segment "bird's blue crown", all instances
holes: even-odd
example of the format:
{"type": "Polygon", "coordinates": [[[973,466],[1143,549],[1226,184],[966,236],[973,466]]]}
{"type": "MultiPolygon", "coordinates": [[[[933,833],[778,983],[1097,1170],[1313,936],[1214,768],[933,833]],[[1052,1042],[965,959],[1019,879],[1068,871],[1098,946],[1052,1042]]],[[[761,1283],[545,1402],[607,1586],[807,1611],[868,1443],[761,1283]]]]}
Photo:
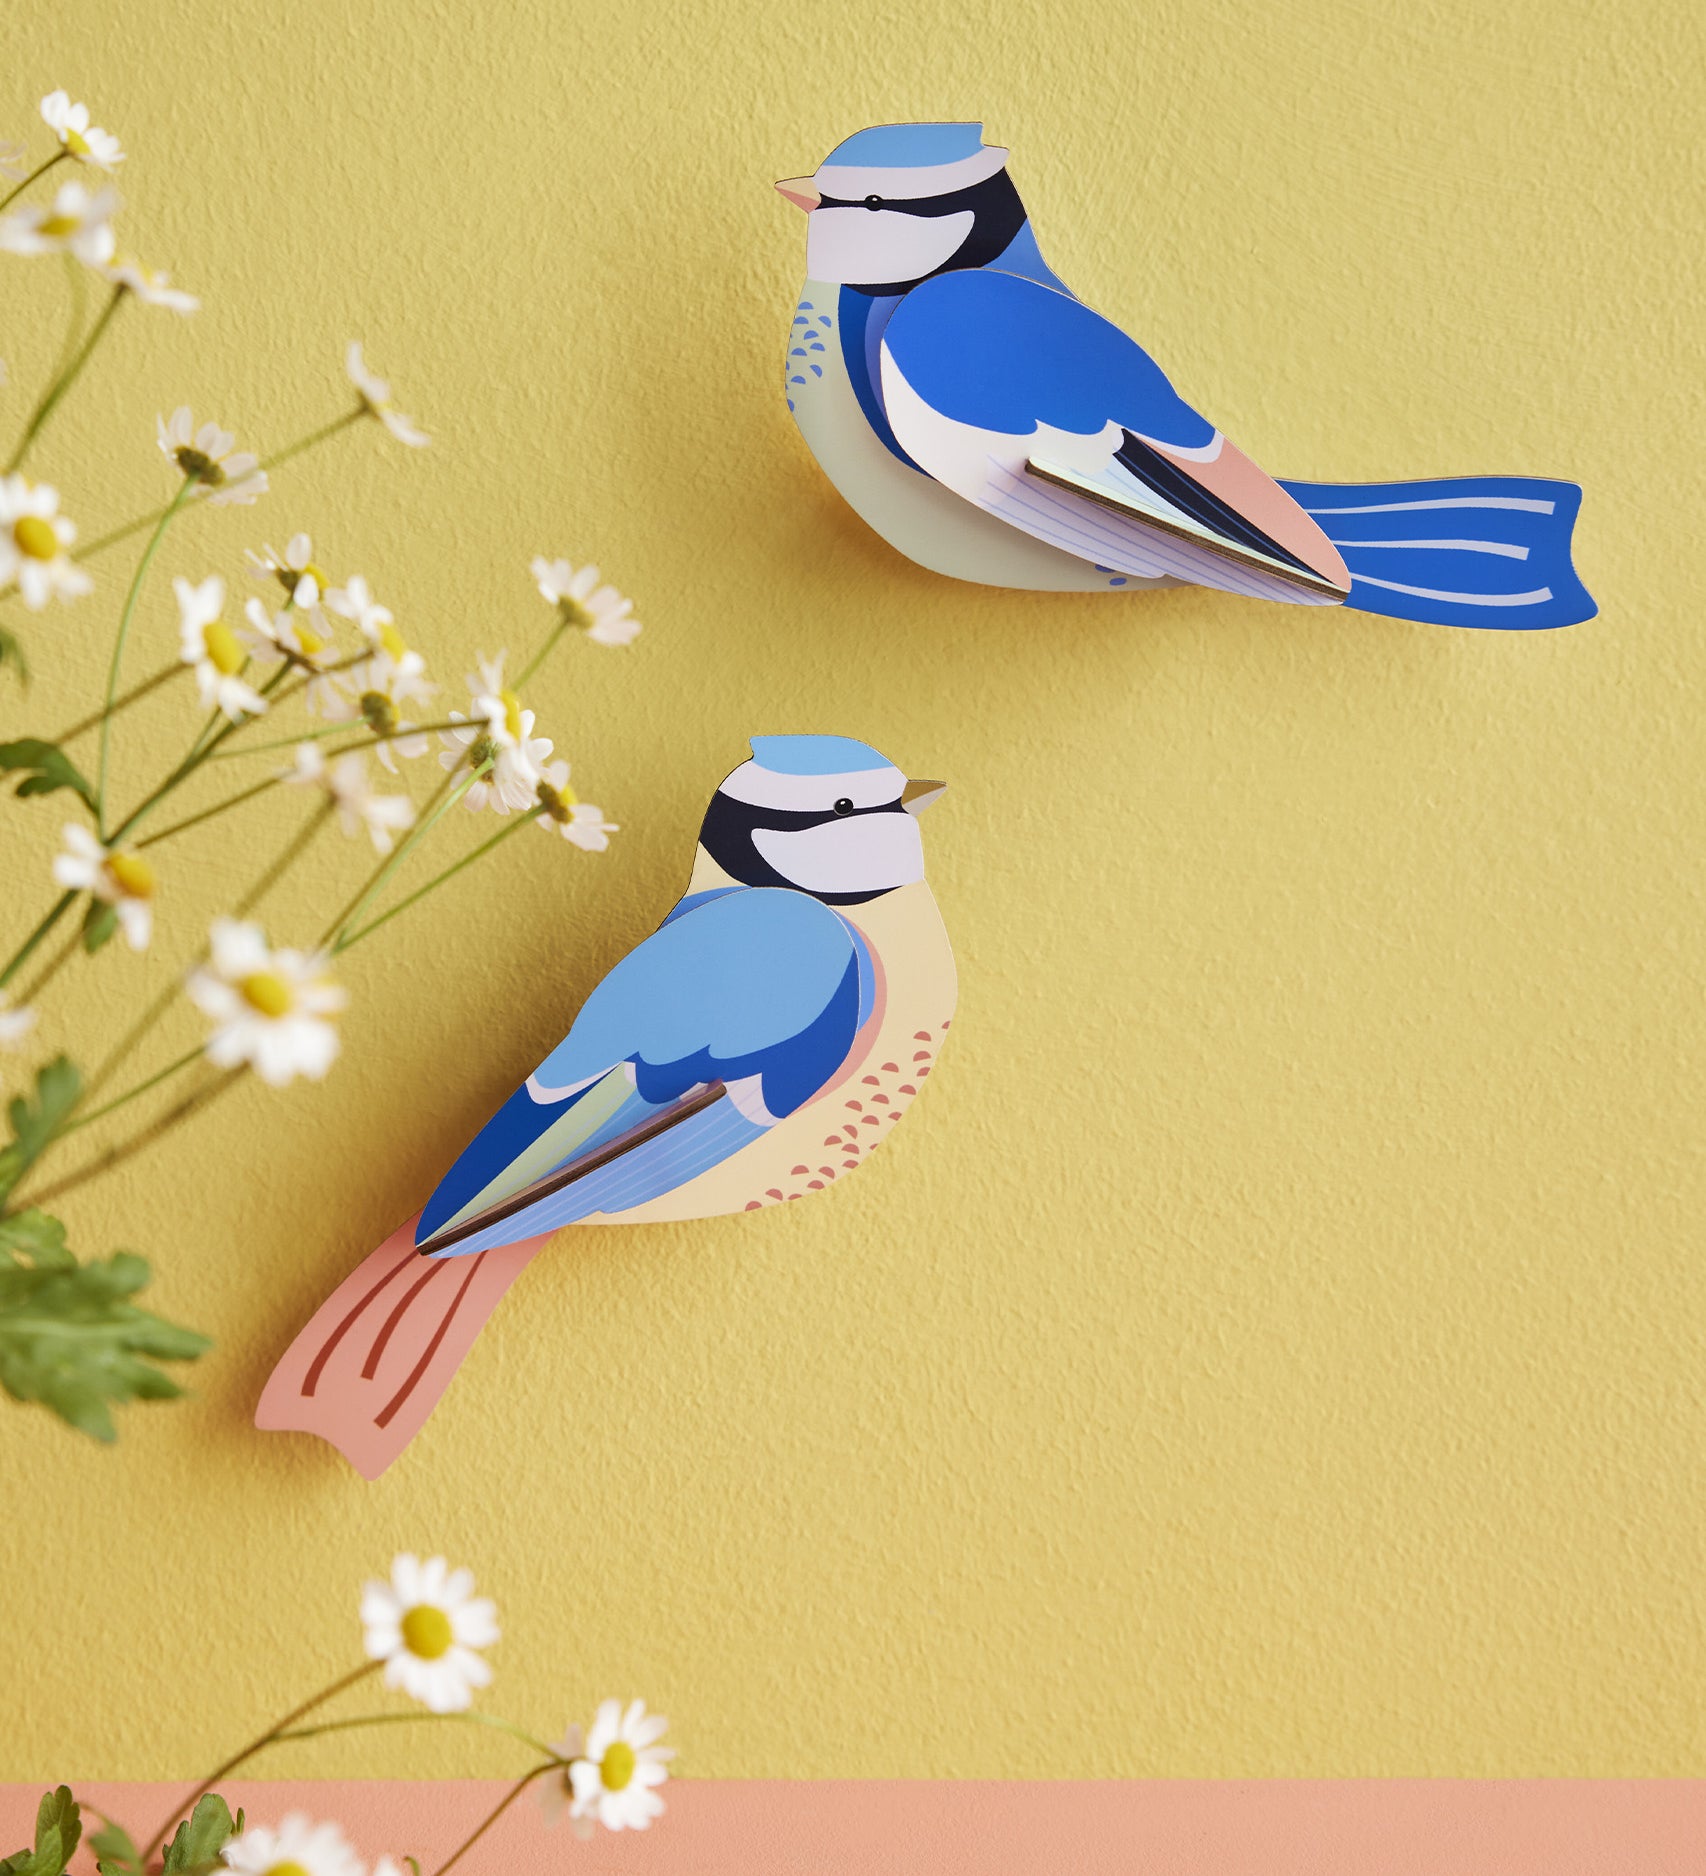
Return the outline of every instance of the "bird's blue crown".
{"type": "Polygon", "coordinates": [[[979,123],[922,123],[878,126],[861,130],[838,145],[825,160],[827,165],[896,168],[928,168],[953,163],[977,154],[982,147],[983,125],[979,123]]]}
{"type": "Polygon", "coordinates": [[[847,774],[874,769],[885,769],[892,766],[885,757],[861,741],[833,735],[788,735],[780,736],[755,736],[750,739],[754,760],[773,774],[800,776],[847,774]]]}

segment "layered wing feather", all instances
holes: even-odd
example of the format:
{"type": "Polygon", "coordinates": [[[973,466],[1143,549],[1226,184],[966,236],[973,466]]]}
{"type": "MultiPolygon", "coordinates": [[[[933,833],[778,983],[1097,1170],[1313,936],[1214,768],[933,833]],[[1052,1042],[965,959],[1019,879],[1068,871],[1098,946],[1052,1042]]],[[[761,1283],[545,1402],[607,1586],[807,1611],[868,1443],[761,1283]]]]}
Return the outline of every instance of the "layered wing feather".
{"type": "Polygon", "coordinates": [[[567,1037],[486,1124],[441,1182],[422,1213],[416,1241],[429,1249],[431,1240],[580,1164],[588,1172],[447,1248],[461,1255],[520,1239],[591,1214],[623,1210],[669,1191],[739,1150],[801,1105],[841,1069],[871,1003],[873,969],[859,936],[835,911],[803,893],[763,888],[720,893],[678,913],[617,965],[588,998],[567,1037]],[[725,1088],[724,1097],[704,1105],[706,1086],[725,1088]]]}
{"type": "Polygon", "coordinates": [[[1180,397],[1158,365],[1129,336],[1071,296],[1022,277],[987,269],[950,272],[927,281],[906,296],[883,330],[881,370],[885,415],[902,448],[933,477],[1011,525],[1102,567],[1141,577],[1167,576],[1262,598],[1328,604],[1342,601],[1350,580],[1335,547],[1297,503],[1180,397]]]}

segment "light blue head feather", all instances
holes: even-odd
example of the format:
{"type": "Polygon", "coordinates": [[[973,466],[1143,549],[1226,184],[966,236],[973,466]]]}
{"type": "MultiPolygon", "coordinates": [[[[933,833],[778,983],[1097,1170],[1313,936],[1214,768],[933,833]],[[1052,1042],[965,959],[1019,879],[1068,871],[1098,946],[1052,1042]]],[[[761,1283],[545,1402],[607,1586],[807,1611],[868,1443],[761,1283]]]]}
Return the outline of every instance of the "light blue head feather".
{"type": "Polygon", "coordinates": [[[792,735],[784,736],[754,736],[750,740],[754,758],[761,767],[775,774],[802,776],[845,774],[893,767],[886,758],[863,742],[833,735],[792,735]]]}
{"type": "Polygon", "coordinates": [[[832,165],[890,168],[927,168],[956,162],[973,155],[982,148],[982,123],[922,123],[877,126],[859,131],[839,144],[825,161],[832,165]]]}

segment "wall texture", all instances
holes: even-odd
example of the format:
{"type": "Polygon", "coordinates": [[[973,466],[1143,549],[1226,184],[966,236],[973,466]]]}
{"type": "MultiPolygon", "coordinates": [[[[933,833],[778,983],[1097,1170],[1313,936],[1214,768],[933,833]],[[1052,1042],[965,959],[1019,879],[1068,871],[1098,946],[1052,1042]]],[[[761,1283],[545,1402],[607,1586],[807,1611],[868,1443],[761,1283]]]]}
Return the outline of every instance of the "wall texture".
{"type": "MultiPolygon", "coordinates": [[[[128,315],[35,463],[91,531],[165,495],[153,416],[187,399],[269,449],[340,408],[342,342],[358,333],[438,440],[409,458],[367,428],[280,472],[266,504],[185,524],[159,571],[240,578],[240,547],[306,527],[338,571],[364,570],[447,677],[544,623],[525,571],[535,551],[596,557],[636,598],[649,630],[633,652],[565,658],[538,699],[583,788],[624,826],[612,853],[585,859],[520,838],[487,874],[352,960],[346,1058],[320,1090],[238,1093],[157,1157],[67,1206],[84,1251],[129,1242],[155,1259],[160,1306],[218,1336],[189,1404],[131,1412],[115,1452],[1,1405],[4,1775],[183,1775],[352,1658],[358,1581],[406,1546],[466,1559],[502,1605],[493,1709],[552,1731],[606,1691],[636,1690],[674,1716],[687,1772],[728,1775],[1664,1774],[1697,1771],[1701,1746],[1702,883],[1702,644],[1693,601],[1701,410],[1697,12],[1680,4],[1369,7],[1326,0],[884,6],[835,16],[761,0],[727,4],[13,0],[0,19],[0,133],[22,134],[41,92],[64,83],[126,137],[130,236],[206,299],[195,322],[128,315]],[[1050,261],[1274,471],[1347,478],[1505,470],[1573,475],[1587,486],[1578,554],[1601,618],[1552,637],[1471,635],[1195,594],[1027,597],[957,587],[903,564],[842,509],[796,442],[779,388],[803,226],[768,188],[868,121],[976,115],[1007,145],[1050,261]],[[939,1074],[882,1159],[842,1190],[760,1216],[566,1239],[526,1274],[412,1453],[372,1487],[319,1444],[250,1429],[264,1374],[324,1290],[389,1230],[681,886],[703,797],[756,729],[852,732],[953,789],[927,827],[932,878],[962,961],[962,1007],[939,1074]]],[[[41,676],[0,696],[0,726],[47,732],[79,711],[105,658],[125,569],[108,559],[94,599],[25,623],[41,676]]],[[[177,958],[294,822],[276,798],[166,879],[160,957],[177,958]]],[[[489,1775],[511,1761],[476,1734],[421,1726],[301,1750],[279,1775],[489,1775]]],[[[65,287],[50,263],[0,266],[0,418],[9,435],[58,344],[65,287]]],[[[148,973],[115,945],[52,1022],[84,1054],[140,1000],[148,973]]],[[[60,814],[5,815],[8,939],[36,916],[60,814]]],[[[298,940],[361,861],[334,842],[277,895],[272,928],[298,940]]],[[[126,720],[118,772],[133,788],[183,733],[173,705],[126,720]]],[[[138,671],[169,654],[175,622],[163,577],[139,620],[138,671]]]]}

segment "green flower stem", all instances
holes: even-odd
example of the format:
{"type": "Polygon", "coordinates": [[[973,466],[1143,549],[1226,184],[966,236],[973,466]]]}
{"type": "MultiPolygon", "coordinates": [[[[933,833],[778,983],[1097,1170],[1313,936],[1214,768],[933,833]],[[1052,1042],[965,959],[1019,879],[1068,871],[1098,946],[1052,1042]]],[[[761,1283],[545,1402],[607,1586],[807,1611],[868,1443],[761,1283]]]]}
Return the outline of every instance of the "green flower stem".
{"type": "Polygon", "coordinates": [[[372,933],[483,857],[543,813],[545,809],[540,805],[518,816],[496,834],[367,924],[339,939],[334,946],[334,954],[341,953],[372,933]]]}
{"type": "Polygon", "coordinates": [[[317,446],[360,420],[366,413],[365,405],[358,402],[354,409],[347,412],[311,433],[287,445],[270,457],[263,459],[258,466],[260,470],[269,471],[317,446]]]}
{"type": "Polygon", "coordinates": [[[102,338],[129,289],[121,285],[116,287],[87,339],[70,364],[58,376],[34,411],[7,466],[7,473],[16,471],[55,409],[69,391],[102,338]]]}
{"type": "Polygon", "coordinates": [[[555,649],[572,621],[560,606],[558,621],[539,649],[513,681],[511,687],[518,692],[522,689],[555,649]]]}
{"type": "Polygon", "coordinates": [[[17,951],[0,972],[0,990],[5,987],[79,896],[76,891],[66,891],[58,900],[23,942],[17,951]]]}
{"type": "Polygon", "coordinates": [[[62,146],[55,154],[28,175],[0,200],[0,210],[4,210],[21,194],[58,164],[69,159],[69,151],[62,146]]]}
{"type": "Polygon", "coordinates": [[[541,1753],[551,1757],[558,1766],[570,1763],[557,1756],[555,1749],[525,1730],[496,1717],[473,1711],[442,1713],[412,1710],[406,1712],[360,1715],[281,1732],[275,1736],[276,1743],[306,1739],[341,1731],[382,1725],[447,1722],[478,1724],[514,1737],[541,1753]]]}
{"type": "MultiPolygon", "coordinates": [[[[33,1206],[49,1203],[107,1173],[162,1137],[167,1131],[233,1086],[246,1072],[243,1067],[235,1067],[206,1083],[133,1135],[107,1149],[86,1164],[46,1188],[30,1201],[33,1206]]],[[[151,1078],[155,1084],[200,1055],[200,1049],[151,1078]]],[[[109,1109],[121,1103],[109,1103],[109,1109]]]]}
{"type": "Polygon", "coordinates": [[[331,948],[334,953],[342,947],[335,942],[347,926],[353,923],[383,889],[398,869],[437,823],[493,765],[489,759],[469,772],[459,783],[455,781],[455,771],[451,771],[427,805],[428,811],[391,855],[386,858],[356,895],[330,922],[318,942],[318,949],[331,948]]]}
{"type": "MultiPolygon", "coordinates": [[[[211,759],[219,746],[253,719],[227,720],[220,711],[214,710],[185,758],[179,764],[114,831],[108,844],[115,845],[130,832],[202,764],[211,759]]],[[[268,698],[286,674],[287,668],[282,666],[261,688],[261,695],[268,698]]]]}
{"type": "MultiPolygon", "coordinates": [[[[312,730],[305,730],[296,735],[258,744],[248,744],[224,752],[212,759],[222,761],[294,747],[305,741],[313,741],[348,732],[355,727],[355,720],[351,719],[312,730]]],[[[447,719],[441,722],[412,725],[385,732],[378,732],[363,740],[340,746],[328,753],[336,757],[351,750],[368,748],[408,736],[465,728],[466,724],[447,719]]],[[[278,701],[285,702],[291,693],[284,693],[278,701]]]]}
{"type": "Polygon", "coordinates": [[[280,785],[286,778],[281,776],[270,776],[256,784],[205,809],[174,823],[135,844],[139,851],[156,845],[224,813],[263,793],[267,792],[280,785]]]}
{"type": "MultiPolygon", "coordinates": [[[[72,1118],[62,1130],[62,1137],[93,1123],[144,1094],[192,1064],[203,1054],[199,1045],[122,1094],[98,1108],[72,1118]]],[[[165,994],[168,999],[176,994],[176,985],[165,994]]],[[[92,1080],[89,1091],[93,1092],[98,1083],[92,1080]]]]}
{"type": "MultiPolygon", "coordinates": [[[[91,1077],[85,1088],[84,1099],[100,1090],[169,1008],[182,988],[182,977],[166,986],[91,1077]]],[[[239,917],[249,913],[298,859],[328,819],[335,805],[328,801],[310,819],[234,909],[239,917]]],[[[154,1079],[161,1079],[192,1061],[197,1051],[192,1051],[154,1079]]],[[[188,968],[192,969],[209,955],[205,945],[188,968]]],[[[94,1119],[120,1103],[116,1101],[84,1119],[94,1119]]],[[[67,1132],[85,1123],[80,1119],[72,1122],[67,1132]]],[[[156,1083],[151,1081],[131,1093],[140,1092],[156,1083]]]]}
{"type": "Polygon", "coordinates": [[[195,1804],[220,1781],[259,1752],[298,1720],[379,1669],[383,1662],[371,1661],[336,1681],[285,1716],[214,1771],[189,1798],[173,1810],[144,1846],[139,1857],[139,1866],[146,1869],[154,1852],[161,1846],[175,1821],[193,1810],[195,1804]]]}
{"type": "Polygon", "coordinates": [[[169,665],[116,698],[110,707],[95,712],[66,729],[50,740],[62,746],[101,724],[108,716],[114,716],[173,679],[188,673],[191,667],[178,660],[169,665]]]}
{"type": "Polygon", "coordinates": [[[194,475],[186,475],[172,501],[162,515],[144,551],[126,597],[110,664],[104,703],[95,791],[95,812],[98,835],[105,841],[105,788],[108,765],[112,710],[123,653],[142,586],[152,560],[171,522],[200,479],[194,475]]]}
{"type": "MultiPolygon", "coordinates": [[[[259,470],[270,470],[297,456],[357,422],[366,414],[364,406],[358,404],[356,408],[306,436],[293,442],[258,464],[259,470]]],[[[82,562],[118,545],[159,522],[166,511],[158,508],[134,519],[74,550],[69,557],[75,561],[82,562]]],[[[17,588],[13,586],[0,593],[0,604],[16,597],[17,588]]]]}
{"type": "MultiPolygon", "coordinates": [[[[150,847],[217,816],[291,779],[288,775],[273,775],[137,843],[138,849],[150,847]]],[[[401,736],[458,726],[448,723],[441,725],[416,726],[411,729],[382,733],[340,745],[327,753],[332,758],[376,747],[401,736]]],[[[286,747],[294,747],[303,741],[347,731],[349,724],[340,725],[267,744],[249,746],[207,758],[214,762],[286,747]]]]}
{"type": "Polygon", "coordinates": [[[520,1778],[474,1831],[434,1872],[434,1876],[444,1876],[485,1834],[517,1798],[538,1778],[558,1768],[562,1762],[553,1756],[549,1761],[533,1768],[520,1778]]]}

